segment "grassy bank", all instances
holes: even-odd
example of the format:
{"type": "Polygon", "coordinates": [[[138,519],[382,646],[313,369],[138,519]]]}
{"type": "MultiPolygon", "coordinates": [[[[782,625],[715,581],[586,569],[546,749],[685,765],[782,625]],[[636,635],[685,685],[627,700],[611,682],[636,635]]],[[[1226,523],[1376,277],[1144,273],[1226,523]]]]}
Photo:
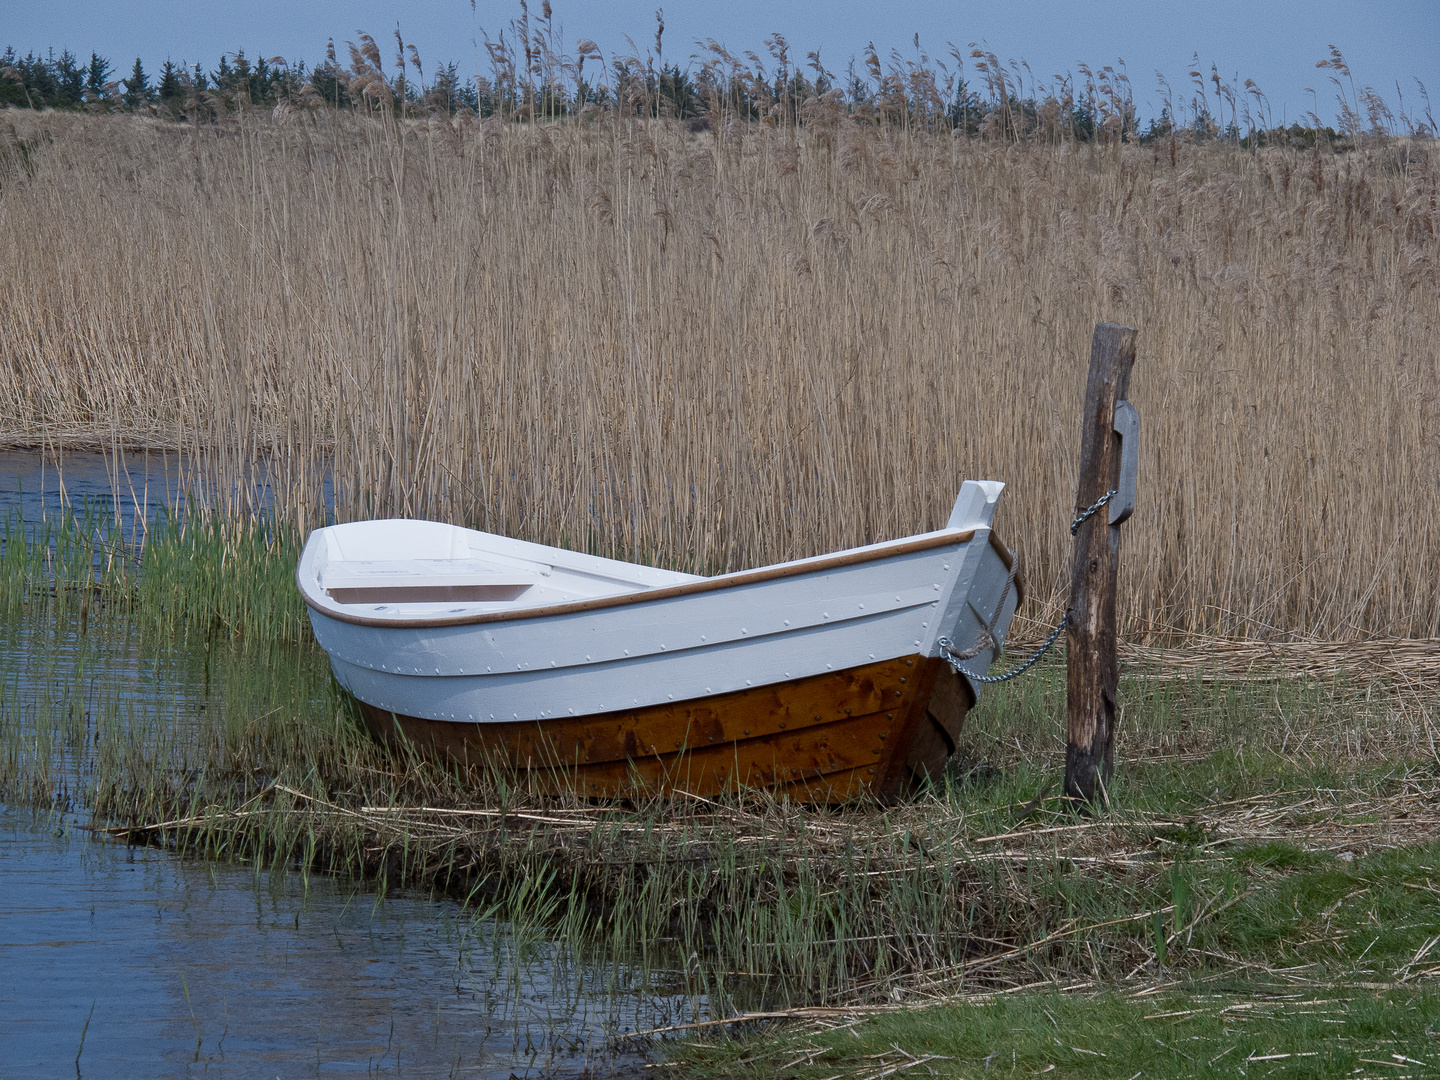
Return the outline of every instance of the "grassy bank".
{"type": "Polygon", "coordinates": [[[253,472],[271,478],[283,520],[303,525],[331,468],[339,516],[419,515],[700,572],[736,569],[912,533],[942,522],[962,478],[990,476],[1010,483],[998,526],[1025,559],[1039,623],[1053,626],[1067,579],[1076,441],[1089,333],[1098,318],[1140,327],[1133,397],[1143,419],[1140,502],[1126,534],[1120,610],[1129,634],[1336,638],[1440,635],[1436,412],[1440,163],[1430,142],[1364,138],[1343,153],[1171,138],[1146,146],[954,137],[818,107],[801,127],[728,122],[700,135],[676,123],[621,118],[533,125],[471,119],[377,120],[331,111],[274,118],[250,109],[195,127],[121,116],[10,112],[0,127],[0,438],[47,446],[161,444],[189,451],[195,492],[233,518],[250,511],[253,472]]]}
{"type": "Polygon", "coordinates": [[[1146,995],[1037,992],[872,1015],[842,1015],[767,1039],[689,1046],[668,1060],[674,1075],[875,1080],[894,1075],[955,1077],[1052,1075],[1057,1078],[1274,1077],[1326,1077],[1435,1076],[1440,1048],[1440,997],[1431,981],[1429,986],[1247,984],[1193,990],[1172,986],[1146,995]]]}
{"type": "MultiPolygon", "coordinates": [[[[1282,680],[1238,691],[1222,677],[1162,704],[1133,682],[1121,693],[1142,728],[1121,735],[1127,756],[1108,811],[1094,821],[1049,816],[1022,795],[1060,768],[1060,754],[1027,747],[1022,709],[986,708],[993,753],[959,794],[970,813],[998,813],[1007,830],[987,844],[981,835],[964,854],[967,861],[992,860],[1053,920],[1015,945],[898,983],[899,993],[738,1023],[667,1031],[662,1056],[675,1075],[875,1080],[897,1074],[945,1076],[1186,1077],[1229,1076],[1339,1077],[1440,1074],[1440,763],[1433,689],[1420,701],[1375,715],[1354,697],[1282,680]],[[985,795],[1025,778],[998,807],[985,795]],[[1217,729],[1196,737],[1196,722],[1217,729]]],[[[971,730],[971,753],[984,734],[971,730]]]]}
{"type": "MultiPolygon", "coordinates": [[[[1137,656],[1122,680],[1121,765],[1103,814],[1078,819],[1054,797],[1062,765],[1063,667],[1051,664],[988,695],[968,722],[959,755],[946,779],[904,806],[810,811],[764,798],[604,804],[536,798],[501,770],[460,778],[413,758],[386,756],[363,735],[305,631],[290,582],[295,546],[281,533],[172,525],[152,528],[145,551],[96,549],[80,529],[5,538],[5,648],[29,657],[0,688],[0,799],[93,809],[95,826],[132,842],[156,842],[200,855],[350,875],[383,890],[403,885],[440,890],[584,958],[680,985],[716,1013],[812,1006],[861,1009],[1023,987],[1169,987],[1167,994],[1236,993],[1264,973],[1266,986],[1329,988],[1348,981],[1383,983],[1430,977],[1423,944],[1436,931],[1434,838],[1440,831],[1439,716],[1432,682],[1405,682],[1405,667],[1337,667],[1324,651],[1307,677],[1264,668],[1242,648],[1215,641],[1164,656],[1137,656]],[[148,670],[164,691],[145,698],[135,687],[148,670]],[[102,675],[119,663],[128,682],[102,675]]],[[[741,1054],[716,1049],[715,1068],[734,1068],[741,1054]]],[[[1067,1008],[1130,1008],[1119,997],[1067,1008]]]]}

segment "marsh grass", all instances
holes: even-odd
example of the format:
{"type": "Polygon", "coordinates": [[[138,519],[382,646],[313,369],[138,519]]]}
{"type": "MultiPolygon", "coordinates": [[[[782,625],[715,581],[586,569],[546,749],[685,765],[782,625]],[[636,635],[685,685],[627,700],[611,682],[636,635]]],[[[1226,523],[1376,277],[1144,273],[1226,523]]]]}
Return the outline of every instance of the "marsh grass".
{"type": "Polygon", "coordinates": [[[470,118],[376,119],[328,110],[275,118],[248,109],[202,126],[62,113],[6,112],[0,158],[19,161],[0,194],[0,438],[42,448],[167,446],[185,452],[187,490],[208,510],[232,522],[258,511],[256,474],[265,474],[281,520],[299,532],[315,522],[329,476],[339,517],[420,516],[701,573],[738,569],[913,533],[942,523],[963,478],[996,477],[1010,484],[998,527],[1025,557],[1038,625],[1054,625],[1066,587],[1080,406],[1091,326],[1100,318],[1140,327],[1133,397],[1143,418],[1140,502],[1125,534],[1120,610],[1129,636],[1160,641],[1192,633],[1270,640],[1440,636],[1437,367],[1440,163],[1429,140],[1355,139],[1349,147],[1249,151],[1223,141],[1051,145],[958,137],[822,111],[802,126],[723,122],[701,136],[673,122],[622,118],[526,125],[470,118]]]}
{"type": "Polygon", "coordinates": [[[958,801],[973,832],[966,859],[989,866],[1033,904],[1027,939],[990,978],[958,978],[954,968],[897,980],[898,1001],[876,997],[793,1011],[788,1027],[751,1023],[668,1032],[685,1038],[663,1050],[669,1067],[696,1076],[878,1079],[896,1074],[1109,1077],[1432,1075],[1440,1045],[1440,770],[1433,689],[1413,698],[1353,677],[1259,679],[1224,675],[1224,663],[1194,658],[1188,680],[1161,669],[1122,679],[1121,766],[1108,792],[1110,807],[1093,821],[1046,814],[1043,796],[1063,768],[1063,680],[1058,670],[989,699],[967,727],[958,801]]]}

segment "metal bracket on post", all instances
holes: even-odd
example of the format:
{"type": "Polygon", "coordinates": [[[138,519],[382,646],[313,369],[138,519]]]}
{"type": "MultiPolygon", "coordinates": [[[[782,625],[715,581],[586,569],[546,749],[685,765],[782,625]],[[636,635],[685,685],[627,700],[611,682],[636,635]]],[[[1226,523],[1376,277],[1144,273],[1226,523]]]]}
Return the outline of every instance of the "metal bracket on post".
{"type": "Polygon", "coordinates": [[[1138,463],[1138,445],[1139,419],[1138,412],[1128,400],[1121,400],[1116,403],[1113,429],[1120,438],[1120,460],[1119,477],[1115,495],[1109,502],[1108,525],[1115,526],[1121,524],[1133,514],[1136,502],[1138,463]]]}

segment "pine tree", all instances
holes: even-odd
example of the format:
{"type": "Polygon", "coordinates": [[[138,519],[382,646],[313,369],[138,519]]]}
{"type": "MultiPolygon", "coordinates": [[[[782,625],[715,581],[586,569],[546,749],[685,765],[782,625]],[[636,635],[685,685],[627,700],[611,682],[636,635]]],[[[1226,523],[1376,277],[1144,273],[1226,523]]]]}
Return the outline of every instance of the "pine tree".
{"type": "Polygon", "coordinates": [[[250,77],[250,102],[259,105],[269,103],[274,73],[262,55],[256,62],[250,77]]]}
{"type": "Polygon", "coordinates": [[[137,56],[130,77],[125,80],[125,89],[123,100],[126,108],[132,111],[140,109],[151,102],[154,96],[148,77],[144,71],[141,60],[137,56]]]}
{"type": "Polygon", "coordinates": [[[108,60],[92,52],[86,76],[86,91],[97,99],[103,99],[105,95],[105,87],[112,70],[108,60]]]}
{"type": "Polygon", "coordinates": [[[69,50],[65,50],[55,65],[55,71],[57,82],[57,105],[71,108],[78,107],[83,100],[85,85],[85,70],[78,65],[76,57],[69,50]]]}
{"type": "Polygon", "coordinates": [[[309,80],[311,85],[323,100],[332,107],[338,108],[349,103],[348,96],[340,79],[340,70],[336,57],[333,38],[327,44],[327,60],[322,64],[318,65],[312,70],[309,80]]]}
{"type": "Polygon", "coordinates": [[[25,82],[20,70],[21,62],[12,45],[0,55],[0,105],[11,104],[23,106],[29,103],[26,91],[25,82]]]}
{"type": "Polygon", "coordinates": [[[235,55],[235,60],[230,89],[247,105],[255,103],[253,98],[251,82],[252,68],[242,48],[235,55]]]}
{"type": "Polygon", "coordinates": [[[187,73],[183,67],[177,67],[167,58],[162,67],[156,91],[160,108],[163,114],[175,119],[182,118],[186,105],[186,85],[187,73]]]}
{"type": "Polygon", "coordinates": [[[168,59],[163,64],[157,90],[159,99],[163,104],[176,99],[184,98],[184,88],[182,80],[182,71],[168,59]]]}
{"type": "Polygon", "coordinates": [[[457,64],[452,62],[440,67],[425,97],[426,104],[441,111],[448,115],[453,115],[458,105],[461,84],[457,64]]]}
{"type": "Polygon", "coordinates": [[[210,80],[217,92],[223,95],[231,92],[235,81],[235,73],[230,65],[228,55],[222,55],[216,69],[210,73],[210,80]]]}
{"type": "Polygon", "coordinates": [[[55,62],[52,48],[48,57],[39,56],[33,53],[29,54],[22,63],[21,69],[27,89],[31,95],[32,107],[54,106],[58,99],[58,85],[55,75],[55,62]]]}

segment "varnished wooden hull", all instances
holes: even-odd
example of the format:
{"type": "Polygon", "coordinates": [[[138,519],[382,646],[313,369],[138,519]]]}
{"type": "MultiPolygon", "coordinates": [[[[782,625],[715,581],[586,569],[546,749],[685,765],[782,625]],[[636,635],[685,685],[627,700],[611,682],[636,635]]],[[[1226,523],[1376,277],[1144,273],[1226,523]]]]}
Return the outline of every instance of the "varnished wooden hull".
{"type": "Polygon", "coordinates": [[[407,741],[421,751],[464,767],[491,764],[516,772],[518,781],[537,793],[571,792],[584,797],[609,798],[683,792],[708,798],[742,788],[761,788],[805,803],[836,803],[865,797],[888,801],[902,796],[926,775],[937,775],[952,751],[972,699],[969,685],[940,660],[916,654],[769,685],[685,701],[592,715],[517,722],[462,723],[409,717],[360,702],[365,720],[376,737],[388,742],[407,741]]]}

